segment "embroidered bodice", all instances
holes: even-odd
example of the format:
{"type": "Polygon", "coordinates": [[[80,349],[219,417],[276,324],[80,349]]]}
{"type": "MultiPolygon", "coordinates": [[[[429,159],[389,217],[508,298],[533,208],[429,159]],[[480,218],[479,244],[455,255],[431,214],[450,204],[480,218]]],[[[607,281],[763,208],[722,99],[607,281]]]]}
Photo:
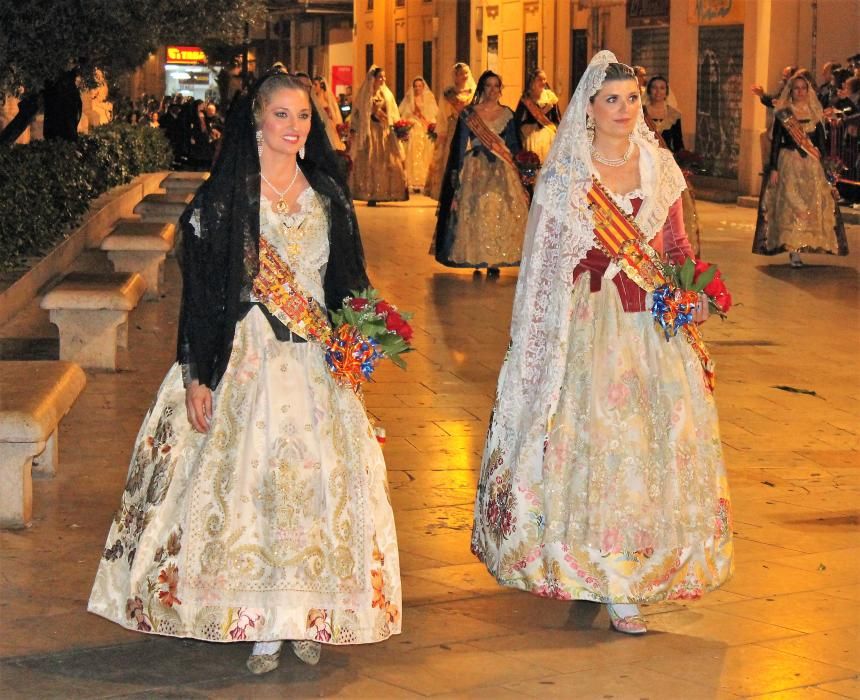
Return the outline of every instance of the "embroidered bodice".
{"type": "MultiPolygon", "coordinates": [[[[624,310],[630,312],[646,311],[646,294],[641,288],[613,263],[607,255],[596,244],[587,253],[574,270],[574,281],[583,273],[590,273],[590,288],[592,292],[599,291],[605,278],[615,283],[624,310]]],[[[684,229],[682,204],[679,198],[670,208],[668,216],[663,227],[649,243],[658,253],[667,257],[677,264],[682,263],[687,257],[695,258],[684,229]]],[[[623,195],[606,190],[620,209],[629,216],[635,216],[643,204],[644,194],[642,189],[638,188],[623,195]]]]}
{"type": "Polygon", "coordinates": [[[273,202],[261,195],[260,220],[260,235],[270,243],[295,274],[297,280],[305,292],[324,306],[323,278],[329,255],[328,222],[328,204],[325,198],[309,187],[296,199],[299,208],[296,212],[283,215],[272,210],[273,202]]]}
{"type": "Polygon", "coordinates": [[[618,207],[628,216],[635,216],[641,203],[644,198],[644,193],[641,188],[637,188],[623,195],[620,195],[606,188],[606,190],[618,207]]]}

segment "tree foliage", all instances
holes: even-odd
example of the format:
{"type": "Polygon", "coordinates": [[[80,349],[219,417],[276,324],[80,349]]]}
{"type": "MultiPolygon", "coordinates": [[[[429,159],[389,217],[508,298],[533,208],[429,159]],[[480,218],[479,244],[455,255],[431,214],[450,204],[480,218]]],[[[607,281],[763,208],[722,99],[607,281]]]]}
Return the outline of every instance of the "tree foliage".
{"type": "Polygon", "coordinates": [[[84,80],[91,81],[95,67],[102,68],[109,77],[134,70],[162,43],[198,44],[215,41],[235,43],[241,40],[244,25],[261,17],[265,7],[264,0],[77,0],[0,0],[0,92],[13,92],[22,87],[28,90],[41,90],[46,81],[75,66],[80,66],[84,80]]]}

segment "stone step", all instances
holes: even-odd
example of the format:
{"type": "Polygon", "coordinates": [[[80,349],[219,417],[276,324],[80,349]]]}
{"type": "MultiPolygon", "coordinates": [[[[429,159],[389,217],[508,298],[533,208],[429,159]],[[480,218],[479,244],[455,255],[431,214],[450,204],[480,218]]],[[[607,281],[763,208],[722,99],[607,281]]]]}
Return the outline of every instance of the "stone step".
{"type": "Polygon", "coordinates": [[[744,196],[739,196],[736,201],[737,205],[741,207],[750,208],[758,208],[759,197],[752,195],[746,195],[744,196]]]}
{"type": "Polygon", "coordinates": [[[146,195],[134,209],[134,213],[140,216],[143,222],[155,222],[175,224],[181,214],[192,199],[192,193],[171,193],[157,193],[146,195]]]}
{"type": "Polygon", "coordinates": [[[209,176],[209,172],[193,172],[182,171],[171,173],[161,181],[160,186],[169,193],[195,193],[202,183],[206,181],[209,176]]]}
{"type": "Polygon", "coordinates": [[[169,223],[148,222],[127,219],[118,221],[111,233],[102,241],[101,249],[106,252],[116,272],[137,272],[142,276],[146,284],[144,298],[151,301],[159,298],[164,280],[163,268],[166,255],[173,249],[176,225],[169,223]]]}
{"type": "Polygon", "coordinates": [[[175,235],[175,224],[131,219],[120,219],[116,224],[114,228],[101,244],[101,249],[107,251],[159,251],[166,252],[172,248],[175,235]]]}

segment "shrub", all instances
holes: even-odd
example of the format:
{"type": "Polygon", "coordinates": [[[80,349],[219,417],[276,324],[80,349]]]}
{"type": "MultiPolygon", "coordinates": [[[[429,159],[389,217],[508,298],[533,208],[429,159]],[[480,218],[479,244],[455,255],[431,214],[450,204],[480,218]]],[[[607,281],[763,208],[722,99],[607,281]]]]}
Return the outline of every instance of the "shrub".
{"type": "Polygon", "coordinates": [[[63,239],[86,211],[93,199],[112,187],[129,182],[140,173],[167,169],[172,159],[169,143],[160,130],[117,123],[94,128],[89,134],[82,134],[77,144],[59,141],[42,141],[0,149],[0,270],[21,267],[22,258],[43,255],[63,239]]]}

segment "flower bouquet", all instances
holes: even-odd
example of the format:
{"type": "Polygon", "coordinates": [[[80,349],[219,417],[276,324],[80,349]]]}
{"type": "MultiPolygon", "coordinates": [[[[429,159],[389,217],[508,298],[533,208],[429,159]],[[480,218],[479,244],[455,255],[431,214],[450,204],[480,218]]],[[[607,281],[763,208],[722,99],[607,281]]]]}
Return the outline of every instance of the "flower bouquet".
{"type": "Polygon", "coordinates": [[[402,141],[407,141],[409,137],[409,132],[413,126],[411,122],[402,119],[395,122],[392,127],[398,139],[402,141]]]}
{"type": "Polygon", "coordinates": [[[732,299],[716,265],[702,261],[695,262],[688,257],[682,265],[667,263],[663,264],[663,271],[669,282],[655,289],[652,294],[653,300],[651,312],[653,317],[664,333],[667,340],[677,334],[680,328],[692,322],[700,293],[706,294],[710,309],[717,313],[721,318],[725,318],[732,304],[732,299]]]}
{"type": "Polygon", "coordinates": [[[842,160],[837,156],[824,156],[821,161],[825,176],[829,184],[834,188],[848,169],[842,160]]]}
{"type": "Polygon", "coordinates": [[[361,290],[353,291],[351,296],[344,299],[341,309],[332,313],[334,330],[326,348],[326,361],[329,369],[341,385],[348,386],[358,393],[361,385],[370,379],[381,359],[388,358],[398,366],[405,369],[406,365],[401,355],[412,350],[410,343],[414,332],[408,322],[413,314],[400,311],[379,296],[377,290],[368,288],[361,290]]]}
{"type": "Polygon", "coordinates": [[[428,139],[435,143],[438,137],[437,129],[437,125],[434,121],[434,123],[430,123],[427,127],[427,135],[428,139]]]}
{"type": "Polygon", "coordinates": [[[513,158],[518,169],[522,183],[525,187],[533,186],[535,182],[537,174],[541,167],[541,162],[539,156],[532,151],[522,150],[513,158]]]}

